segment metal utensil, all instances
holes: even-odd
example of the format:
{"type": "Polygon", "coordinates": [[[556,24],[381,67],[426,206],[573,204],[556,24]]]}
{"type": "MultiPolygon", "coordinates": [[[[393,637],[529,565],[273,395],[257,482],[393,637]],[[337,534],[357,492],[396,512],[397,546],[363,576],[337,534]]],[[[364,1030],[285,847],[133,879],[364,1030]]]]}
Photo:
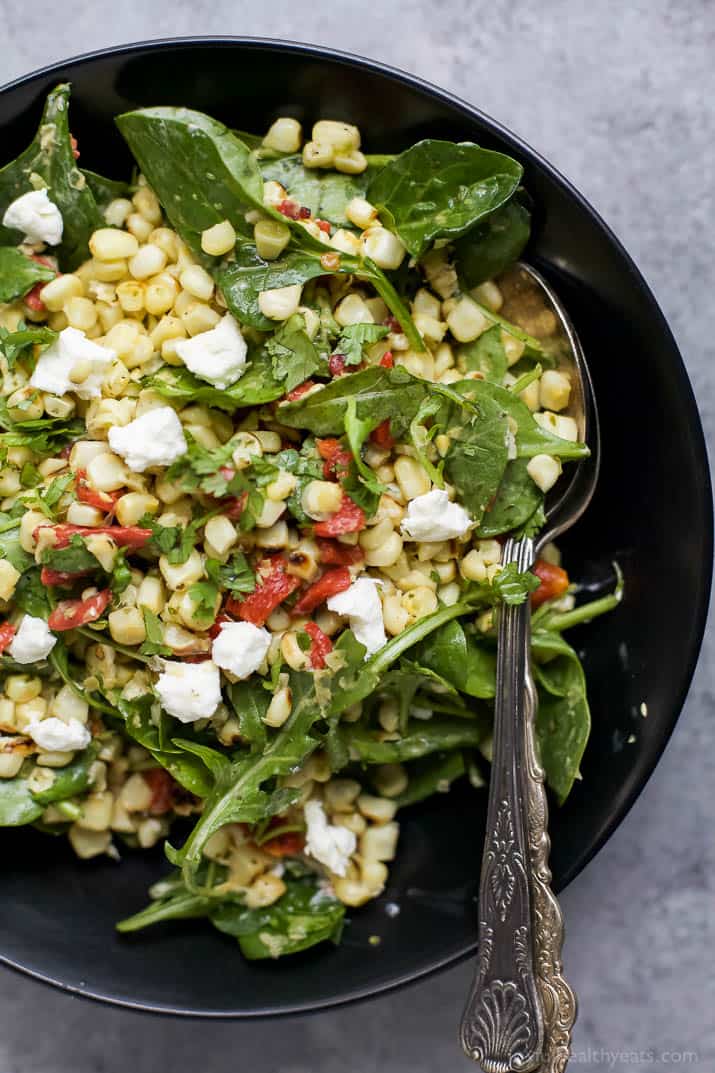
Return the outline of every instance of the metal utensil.
{"type": "MultiPolygon", "coordinates": [[[[530,606],[528,601],[518,606],[505,605],[500,609],[492,769],[479,895],[478,952],[475,980],[462,1019],[461,1038],[464,1051],[488,1073],[527,1073],[538,1068],[544,1073],[562,1073],[569,1059],[571,1030],[576,1016],[576,998],[562,974],[563,917],[550,886],[548,819],[543,770],[539,762],[534,729],[537,701],[530,665],[530,606]]],[[[579,437],[589,445],[591,455],[576,465],[569,481],[561,477],[547,500],[546,523],[538,538],[509,539],[504,546],[503,563],[515,562],[520,571],[531,568],[541,548],[579,519],[592,497],[598,476],[600,453],[598,418],[592,385],[581,345],[567,315],[552,289],[533,268],[521,263],[499,281],[508,296],[504,314],[517,325],[541,316],[541,327],[553,327],[548,344],[561,369],[569,373],[572,385],[568,415],[576,420],[579,437]]]]}

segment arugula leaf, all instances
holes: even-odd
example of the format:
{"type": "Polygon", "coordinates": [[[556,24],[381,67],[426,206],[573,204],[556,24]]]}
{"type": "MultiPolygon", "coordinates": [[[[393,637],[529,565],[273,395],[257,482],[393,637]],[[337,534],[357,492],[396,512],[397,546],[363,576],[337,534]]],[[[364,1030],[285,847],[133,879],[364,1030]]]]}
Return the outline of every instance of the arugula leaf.
{"type": "Polygon", "coordinates": [[[530,236],[530,211],[519,199],[521,191],[455,243],[454,260],[463,289],[468,290],[497,276],[519,259],[530,236]]]}
{"type": "MultiPolygon", "coordinates": [[[[169,716],[162,712],[158,715],[156,698],[150,693],[129,701],[120,695],[112,696],[124,729],[129,736],[147,749],[158,763],[167,770],[185,789],[199,797],[204,797],[211,791],[211,781],[205,765],[197,756],[179,748],[167,749],[169,716]]],[[[190,727],[182,727],[185,733],[189,733],[190,727]]]]}
{"type": "Polygon", "coordinates": [[[269,692],[256,680],[248,679],[229,686],[227,692],[229,701],[238,718],[241,736],[249,745],[252,753],[261,753],[265,747],[267,739],[267,727],[263,721],[271,699],[269,692]]]}
{"type": "Polygon", "coordinates": [[[210,568],[215,571],[212,576],[221,591],[231,593],[235,595],[251,593],[255,590],[256,581],[255,574],[242,551],[232,553],[231,557],[226,563],[220,564],[213,560],[207,560],[207,570],[209,570],[209,564],[217,564],[210,568]]]}
{"type": "Polygon", "coordinates": [[[464,363],[465,371],[478,371],[484,374],[486,379],[501,385],[508,368],[506,351],[502,339],[501,329],[499,325],[494,325],[482,334],[474,341],[459,348],[458,357],[460,364],[464,363]]]}
{"type": "Polygon", "coordinates": [[[408,772],[409,783],[406,789],[395,798],[398,808],[403,808],[426,799],[436,793],[446,793],[450,788],[452,783],[466,773],[466,765],[462,751],[450,751],[442,753],[438,752],[409,765],[408,772]]]}
{"type": "Polygon", "coordinates": [[[93,742],[82,751],[76,754],[71,762],[64,767],[53,769],[54,777],[52,784],[44,791],[34,792],[29,788],[28,779],[34,769],[34,763],[26,761],[19,774],[12,779],[0,779],[0,827],[22,826],[35,822],[41,815],[47,805],[71,798],[84,792],[90,786],[90,769],[98,751],[97,744],[93,742]]]}
{"type": "Polygon", "coordinates": [[[539,587],[540,581],[534,574],[529,571],[519,572],[516,563],[511,562],[503,566],[495,576],[491,583],[493,589],[505,605],[518,605],[524,603],[532,592],[539,587]]]}
{"type": "Polygon", "coordinates": [[[283,382],[283,388],[286,394],[309,378],[322,364],[318,351],[306,333],[304,316],[295,313],[266,341],[265,348],[271,359],[274,380],[283,382]]]}
{"type": "Polygon", "coordinates": [[[62,548],[46,547],[41,554],[41,564],[51,569],[71,574],[84,572],[90,570],[101,570],[100,564],[97,559],[88,549],[82,537],[78,534],[73,534],[68,545],[62,548]]]}
{"type": "Polygon", "coordinates": [[[156,374],[145,379],[144,385],[151,388],[163,397],[181,402],[194,402],[231,412],[243,407],[262,405],[280,398],[285,392],[284,384],[274,378],[269,354],[264,349],[250,353],[250,360],[243,375],[227,389],[219,389],[197,378],[186,368],[167,367],[156,374]]]}
{"type": "Polygon", "coordinates": [[[508,156],[467,143],[455,143],[437,140],[423,140],[402,153],[384,167],[369,183],[366,197],[377,207],[386,226],[396,231],[411,254],[418,259],[437,238],[457,238],[508,201],[519,185],[523,172],[521,165],[508,156]]]}
{"type": "Polygon", "coordinates": [[[366,764],[400,763],[420,758],[435,752],[476,747],[488,736],[492,722],[486,713],[478,712],[473,719],[454,719],[434,717],[428,721],[411,720],[404,735],[395,741],[381,740],[381,730],[367,727],[359,723],[340,725],[339,734],[348,750],[351,759],[366,764]]]}
{"type": "Polygon", "coordinates": [[[57,453],[67,440],[77,438],[86,433],[86,427],[84,421],[78,419],[68,420],[56,418],[39,418],[14,422],[9,418],[6,400],[0,399],[0,428],[5,429],[0,435],[0,449],[18,446],[26,446],[35,454],[44,456],[57,453]]]}
{"type": "Polygon", "coordinates": [[[370,516],[374,515],[378,508],[381,495],[387,490],[377,478],[374,472],[362,458],[361,449],[376,425],[375,421],[369,418],[363,420],[358,417],[355,396],[348,398],[345,416],[345,430],[349,445],[353,456],[349,474],[343,483],[346,493],[370,516]]]}
{"type": "Polygon", "coordinates": [[[0,251],[0,302],[11,302],[15,299],[24,295],[38,282],[46,282],[54,278],[55,274],[54,270],[30,258],[14,247],[1,246],[0,251]]]}
{"type": "MultiPolygon", "coordinates": [[[[63,268],[71,271],[86,259],[90,234],[103,222],[90,187],[76,164],[72,149],[68,121],[70,84],[60,84],[48,94],[38,132],[29,147],[13,161],[0,170],[0,220],[11,201],[34,188],[34,176],[45,182],[48,189],[48,195],[60,210],[63,220],[63,234],[61,244],[53,250],[63,268]]],[[[16,230],[0,225],[0,244],[16,244],[25,238],[16,230]]]]}
{"type": "Polygon", "coordinates": [[[146,638],[140,647],[140,652],[147,656],[172,656],[172,650],[163,643],[163,625],[157,614],[142,604],[141,609],[145,625],[146,638]]]}
{"type": "Polygon", "coordinates": [[[358,365],[362,362],[364,346],[373,344],[383,338],[389,333],[389,329],[383,325],[368,323],[359,323],[343,327],[335,347],[335,352],[343,355],[347,366],[358,365]]]}

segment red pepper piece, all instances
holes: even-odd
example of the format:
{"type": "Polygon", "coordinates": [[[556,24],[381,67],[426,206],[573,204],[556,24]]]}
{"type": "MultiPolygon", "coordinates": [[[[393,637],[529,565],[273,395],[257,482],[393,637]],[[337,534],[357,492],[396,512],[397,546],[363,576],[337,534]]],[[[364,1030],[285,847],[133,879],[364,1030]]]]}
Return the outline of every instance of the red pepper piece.
{"type": "Polygon", "coordinates": [[[305,631],[310,637],[312,642],[308,655],[311,668],[317,670],[323,669],[326,666],[325,657],[334,648],[330,639],[314,622],[309,622],[304,627],[305,631]]]}
{"type": "Polygon", "coordinates": [[[531,593],[530,599],[532,608],[536,608],[545,602],[563,595],[568,589],[570,582],[567,572],[558,566],[539,559],[532,568],[532,572],[540,579],[540,586],[531,593]]]}
{"type": "Polygon", "coordinates": [[[207,632],[209,637],[213,640],[218,636],[221,630],[221,626],[225,623],[231,622],[232,620],[228,614],[220,613],[217,617],[212,625],[207,632]]]}
{"type": "Polygon", "coordinates": [[[324,461],[323,474],[326,479],[342,479],[347,475],[352,457],[351,453],[343,447],[338,439],[332,438],[316,439],[316,445],[319,455],[324,461]]]}
{"type": "Polygon", "coordinates": [[[315,218],[315,222],[320,229],[321,230],[329,234],[331,230],[331,226],[329,222],[325,220],[319,218],[315,218]]]}
{"type": "Polygon", "coordinates": [[[94,489],[88,482],[85,470],[78,470],[76,474],[75,483],[76,496],[79,501],[94,507],[106,513],[112,510],[123,493],[119,491],[110,493],[94,489]]]}
{"type": "Polygon", "coordinates": [[[398,334],[402,334],[402,327],[399,321],[390,313],[383,322],[383,325],[389,328],[390,332],[398,334]]]}
{"type": "Polygon", "coordinates": [[[40,313],[45,311],[46,308],[39,294],[46,284],[41,281],[33,286],[25,295],[23,299],[26,306],[34,312],[40,313]]]}
{"type": "Polygon", "coordinates": [[[305,393],[315,386],[315,382],[311,380],[306,380],[291,391],[284,397],[288,401],[295,401],[302,397],[305,393]]]}
{"type": "Polygon", "coordinates": [[[70,585],[77,579],[93,573],[91,570],[84,570],[73,573],[69,572],[55,570],[48,567],[43,567],[41,571],[41,582],[43,586],[59,586],[70,585]]]}
{"type": "Polygon", "coordinates": [[[345,371],[346,360],[344,355],[337,353],[331,354],[328,360],[328,365],[331,376],[336,377],[343,375],[345,371]]]}
{"type": "Polygon", "coordinates": [[[370,434],[369,438],[371,442],[382,449],[389,450],[393,447],[395,442],[390,431],[390,419],[388,418],[379,424],[370,434]]]}
{"type": "Polygon", "coordinates": [[[0,653],[1,655],[11,643],[16,633],[16,627],[9,623],[3,623],[0,627],[0,653]]]}
{"type": "Polygon", "coordinates": [[[314,528],[315,535],[319,537],[334,537],[345,533],[356,532],[365,528],[366,520],[364,510],[344,493],[340,509],[327,520],[317,523],[314,528]]]}
{"type": "Polygon", "coordinates": [[[342,544],[335,540],[325,538],[317,540],[318,552],[321,563],[329,565],[349,566],[364,561],[364,552],[359,545],[350,545],[342,544]]]}
{"type": "Polygon", "coordinates": [[[304,835],[300,832],[287,832],[274,838],[262,844],[261,849],[273,857],[278,858],[282,858],[288,856],[295,856],[301,853],[305,844],[305,840],[304,835]]]}
{"type": "Polygon", "coordinates": [[[73,599],[61,601],[52,612],[48,619],[48,625],[50,629],[56,632],[64,631],[88,624],[100,618],[111,601],[111,592],[108,588],[85,599],[73,599]]]}
{"type": "Polygon", "coordinates": [[[299,585],[299,579],[286,574],[284,560],[279,555],[264,560],[258,565],[257,575],[260,582],[255,591],[241,600],[230,596],[225,606],[228,613],[257,626],[262,626],[270,615],[299,585]]]}
{"type": "Polygon", "coordinates": [[[394,368],[394,359],[393,355],[391,351],[386,351],[381,358],[379,363],[381,367],[388,368],[394,368]]]}
{"type": "Polygon", "coordinates": [[[145,546],[152,536],[152,530],[134,526],[104,526],[94,527],[73,525],[66,523],[54,525],[40,525],[32,533],[36,540],[41,529],[52,529],[55,534],[55,548],[68,547],[73,536],[89,537],[94,534],[100,534],[110,536],[119,547],[125,547],[131,550],[136,550],[145,546]]]}
{"type": "Polygon", "coordinates": [[[347,566],[338,566],[328,570],[306,590],[294,607],[292,612],[299,615],[309,614],[317,607],[326,601],[328,597],[332,596],[349,588],[352,580],[347,566]]]}
{"type": "Polygon", "coordinates": [[[153,815],[160,815],[164,814],[172,809],[174,792],[176,784],[169,772],[160,767],[146,770],[142,772],[142,776],[149,785],[152,795],[148,810],[153,815]]]}
{"type": "Polygon", "coordinates": [[[78,143],[76,138],[70,133],[70,141],[73,155],[76,161],[79,158],[80,154],[78,147],[78,143]]]}

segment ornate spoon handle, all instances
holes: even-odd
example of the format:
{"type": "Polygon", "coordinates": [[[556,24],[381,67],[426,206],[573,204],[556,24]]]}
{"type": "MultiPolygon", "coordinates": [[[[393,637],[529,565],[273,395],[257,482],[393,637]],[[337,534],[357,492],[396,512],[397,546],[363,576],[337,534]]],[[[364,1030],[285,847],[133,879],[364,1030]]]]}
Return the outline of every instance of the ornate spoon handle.
{"type": "Polygon", "coordinates": [[[548,809],[544,783],[544,772],[539,760],[535,732],[535,720],[538,701],[530,666],[530,629],[527,628],[525,653],[526,673],[526,752],[528,775],[528,832],[534,936],[534,961],[541,997],[544,1020],[544,1053],[540,1073],[564,1073],[570,1054],[571,1035],[577,1012],[576,996],[563,975],[561,957],[564,933],[563,915],[551,887],[551,872],[549,866],[550,839],[548,833],[548,809]]]}
{"type": "MultiPolygon", "coordinates": [[[[482,1066],[485,1073],[526,1073],[541,1065],[543,1048],[543,1021],[540,992],[534,969],[527,809],[528,799],[525,721],[527,712],[526,665],[530,608],[525,604],[517,606],[504,605],[500,611],[493,756],[486,831],[479,892],[478,959],[476,978],[462,1019],[461,1038],[465,1052],[482,1066]]],[[[533,541],[509,541],[504,550],[504,562],[516,561],[519,570],[527,569],[533,560],[533,541]]]]}

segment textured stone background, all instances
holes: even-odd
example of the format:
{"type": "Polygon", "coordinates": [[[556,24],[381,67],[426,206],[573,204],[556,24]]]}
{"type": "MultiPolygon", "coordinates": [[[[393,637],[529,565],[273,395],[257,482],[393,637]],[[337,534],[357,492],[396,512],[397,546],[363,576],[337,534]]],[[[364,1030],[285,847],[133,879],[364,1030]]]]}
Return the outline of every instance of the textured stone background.
{"type": "MultiPolygon", "coordinates": [[[[580,188],[618,233],[655,290],[682,348],[711,441],[715,430],[715,370],[712,359],[712,266],[715,261],[715,6],[708,0],[510,0],[386,0],[359,5],[352,0],[271,0],[267,5],[235,0],[126,0],[112,7],[88,0],[36,0],[31,4],[0,0],[2,81],[82,51],[143,38],[197,33],[254,34],[322,43],[384,60],[443,85],[495,116],[541,151],[580,188]]],[[[714,644],[711,632],[683,717],[660,767],[624,824],[563,898],[572,939],[566,950],[567,967],[582,1001],[572,1069],[592,1073],[605,1069],[715,1069],[714,858],[711,819],[714,783],[712,733],[714,644]]],[[[86,1003],[0,970],[0,1073],[96,1073],[129,1069],[134,1073],[251,1070],[261,1073],[367,1073],[377,1069],[421,1073],[470,1069],[458,1050],[454,1034],[470,970],[464,966],[377,1002],[301,1020],[244,1025],[168,1022],[86,1003]]]]}

